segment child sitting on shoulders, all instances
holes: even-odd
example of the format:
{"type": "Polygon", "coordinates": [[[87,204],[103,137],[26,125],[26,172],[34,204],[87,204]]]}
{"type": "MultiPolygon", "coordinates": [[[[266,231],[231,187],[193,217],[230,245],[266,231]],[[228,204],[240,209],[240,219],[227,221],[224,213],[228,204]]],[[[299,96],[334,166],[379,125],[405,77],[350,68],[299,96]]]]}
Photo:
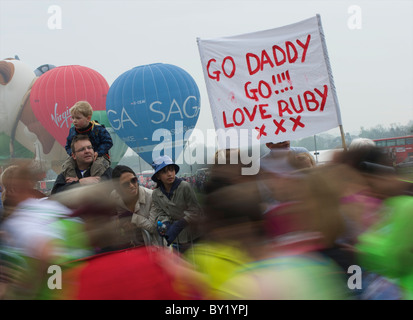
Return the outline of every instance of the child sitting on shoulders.
{"type": "Polygon", "coordinates": [[[65,149],[69,156],[69,158],[63,163],[62,167],[65,177],[76,177],[75,167],[75,163],[72,157],[71,143],[74,136],[79,134],[88,135],[95,152],[95,159],[91,169],[91,176],[100,176],[109,168],[111,164],[109,155],[109,151],[113,145],[112,139],[109,133],[106,129],[104,125],[99,124],[97,121],[91,120],[93,112],[92,106],[86,101],[78,101],[75,105],[70,108],[71,117],[74,125],[70,128],[66,143],[65,149]]]}

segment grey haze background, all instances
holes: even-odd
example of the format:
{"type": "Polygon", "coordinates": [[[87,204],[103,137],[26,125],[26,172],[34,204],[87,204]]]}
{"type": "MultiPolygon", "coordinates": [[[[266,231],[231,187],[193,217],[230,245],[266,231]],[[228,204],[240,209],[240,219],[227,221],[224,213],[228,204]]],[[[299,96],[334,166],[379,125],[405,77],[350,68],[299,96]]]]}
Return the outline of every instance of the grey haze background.
{"type": "MultiPolygon", "coordinates": [[[[340,106],[344,131],[357,134],[361,127],[369,128],[378,125],[407,124],[413,117],[413,0],[397,1],[274,1],[242,0],[237,1],[223,0],[180,0],[158,1],[154,0],[104,1],[40,1],[0,0],[0,59],[17,56],[34,69],[43,64],[52,64],[56,66],[76,64],[89,67],[101,73],[111,85],[120,74],[136,66],[159,62],[177,65],[191,74],[197,83],[201,94],[201,111],[196,128],[205,131],[214,128],[200,61],[196,38],[212,38],[239,34],[274,28],[304,20],[317,14],[321,17],[340,106]],[[62,21],[61,29],[51,29],[47,22],[52,15],[48,11],[51,6],[60,6],[62,21]],[[347,25],[353,14],[348,9],[354,5],[361,9],[361,29],[352,29],[347,25]]],[[[339,128],[328,131],[335,135],[340,135],[339,128]]]]}

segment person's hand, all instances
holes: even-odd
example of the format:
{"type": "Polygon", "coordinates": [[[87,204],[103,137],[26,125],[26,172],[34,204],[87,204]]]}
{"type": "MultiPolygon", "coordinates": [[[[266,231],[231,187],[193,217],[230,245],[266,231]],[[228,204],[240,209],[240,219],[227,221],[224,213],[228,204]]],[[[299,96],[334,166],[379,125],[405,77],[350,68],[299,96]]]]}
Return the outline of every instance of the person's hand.
{"type": "Polygon", "coordinates": [[[166,221],[162,222],[162,225],[157,225],[157,229],[158,233],[161,237],[164,237],[166,234],[166,232],[169,228],[171,224],[171,222],[169,221],[166,221]]]}
{"type": "Polygon", "coordinates": [[[188,225],[188,222],[184,219],[180,219],[171,224],[171,225],[167,230],[165,236],[166,242],[167,240],[167,244],[169,247],[183,229],[188,225]]]}
{"type": "Polygon", "coordinates": [[[80,179],[79,178],[79,183],[83,185],[87,185],[99,183],[101,181],[101,177],[95,176],[91,177],[87,177],[80,179]]]}
{"type": "Polygon", "coordinates": [[[97,157],[98,157],[98,153],[96,152],[94,152],[94,160],[92,161],[96,161],[97,157]]]}
{"type": "Polygon", "coordinates": [[[65,179],[66,183],[70,183],[75,182],[80,180],[76,177],[68,177],[65,179]]]}

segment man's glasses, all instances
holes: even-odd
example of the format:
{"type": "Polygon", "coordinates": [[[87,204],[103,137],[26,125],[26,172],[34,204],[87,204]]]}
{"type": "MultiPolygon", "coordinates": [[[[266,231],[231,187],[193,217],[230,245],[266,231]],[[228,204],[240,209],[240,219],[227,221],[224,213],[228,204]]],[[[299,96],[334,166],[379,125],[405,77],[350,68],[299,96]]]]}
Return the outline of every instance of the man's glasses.
{"type": "Polygon", "coordinates": [[[92,145],[88,145],[90,146],[83,147],[79,149],[76,151],[75,150],[76,154],[78,152],[82,152],[86,150],[86,149],[89,150],[93,150],[93,146],[92,145]]]}
{"type": "Polygon", "coordinates": [[[121,186],[125,188],[129,187],[130,183],[135,184],[136,184],[138,179],[137,177],[134,177],[132,178],[128,181],[121,184],[121,186]]]}

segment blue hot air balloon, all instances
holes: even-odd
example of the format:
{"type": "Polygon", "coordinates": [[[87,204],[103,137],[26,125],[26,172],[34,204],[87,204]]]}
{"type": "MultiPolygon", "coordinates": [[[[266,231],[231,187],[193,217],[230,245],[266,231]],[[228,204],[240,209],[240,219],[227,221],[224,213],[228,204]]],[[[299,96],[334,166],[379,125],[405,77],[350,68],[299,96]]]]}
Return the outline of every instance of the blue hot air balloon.
{"type": "Polygon", "coordinates": [[[106,110],[109,121],[118,136],[147,163],[151,164],[157,155],[169,155],[175,162],[183,150],[185,144],[199,117],[200,105],[200,94],[196,83],[189,73],[179,67],[169,64],[157,63],[133,68],[119,76],[109,88],[106,101],[106,110]]]}

